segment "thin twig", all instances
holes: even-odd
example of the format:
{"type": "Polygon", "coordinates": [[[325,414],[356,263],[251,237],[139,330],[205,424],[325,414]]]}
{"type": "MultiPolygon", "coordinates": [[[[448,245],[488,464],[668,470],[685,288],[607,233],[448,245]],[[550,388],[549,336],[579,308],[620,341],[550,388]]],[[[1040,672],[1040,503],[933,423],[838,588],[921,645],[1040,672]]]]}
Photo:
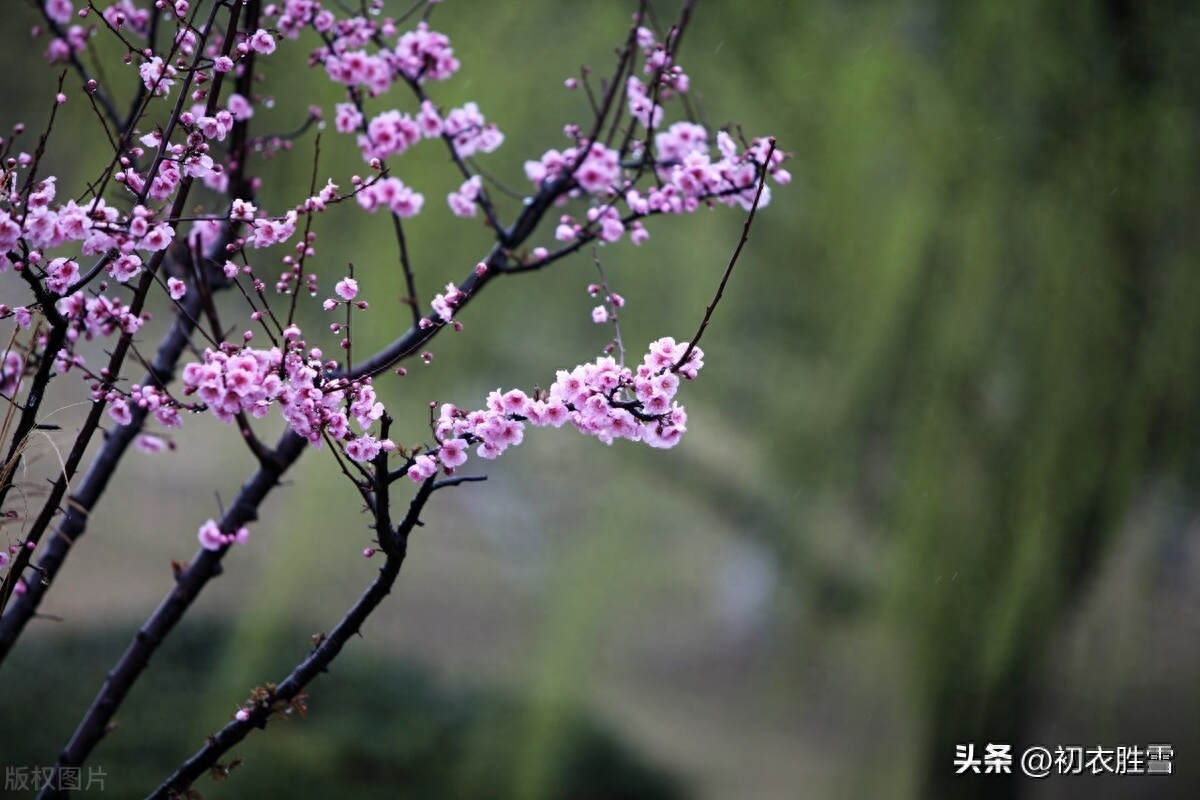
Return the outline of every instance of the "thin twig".
{"type": "Polygon", "coordinates": [[[758,185],[753,202],[743,226],[742,234],[719,283],[715,296],[708,306],[696,333],[679,359],[672,367],[672,371],[677,371],[687,362],[703,334],[717,305],[722,298],[724,290],[741,253],[748,240],[753,221],[758,208],[769,170],[769,166],[776,147],[776,140],[772,137],[768,139],[769,148],[764,161],[761,165],[758,185]]]}

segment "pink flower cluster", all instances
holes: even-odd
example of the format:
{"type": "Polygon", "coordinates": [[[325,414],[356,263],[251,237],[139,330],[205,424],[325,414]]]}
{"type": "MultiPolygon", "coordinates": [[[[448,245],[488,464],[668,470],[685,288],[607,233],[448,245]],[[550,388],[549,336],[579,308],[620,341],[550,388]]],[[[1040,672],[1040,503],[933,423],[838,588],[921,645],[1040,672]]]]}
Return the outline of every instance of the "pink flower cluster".
{"type": "Polygon", "coordinates": [[[458,71],[460,63],[454,56],[448,37],[441,33],[429,30],[428,25],[421,21],[415,31],[407,32],[400,37],[394,52],[396,66],[408,79],[418,82],[429,80],[441,81],[448,78],[458,71]]]}
{"type": "Polygon", "coordinates": [[[233,422],[239,413],[247,413],[257,418],[265,416],[273,405],[278,405],[284,418],[295,433],[318,445],[325,435],[344,445],[347,455],[358,461],[372,460],[381,450],[390,451],[394,446],[390,440],[380,440],[365,432],[382,416],[384,409],[369,381],[323,380],[324,368],[317,349],[305,354],[298,329],[293,326],[284,333],[288,343],[286,350],[274,347],[268,349],[238,348],[228,345],[218,350],[206,349],[203,362],[189,363],[183,372],[184,394],[198,396],[218,418],[227,423],[233,422]],[[352,420],[363,433],[355,434],[351,429],[352,420]]]}
{"type": "Polygon", "coordinates": [[[568,148],[561,152],[553,149],[547,151],[539,161],[526,161],[525,172],[528,179],[536,185],[557,179],[575,167],[582,153],[582,161],[575,170],[574,177],[580,187],[589,194],[603,195],[616,192],[614,188],[619,186],[621,174],[619,153],[598,142],[586,148],[568,148]]]}
{"type": "Polygon", "coordinates": [[[71,327],[68,331],[68,348],[82,335],[86,339],[110,336],[118,332],[134,333],[141,328],[148,315],[139,316],[131,313],[128,306],[121,300],[103,295],[89,297],[79,290],[70,295],[62,298],[56,302],[56,310],[71,321],[71,327]]]}
{"type": "Polygon", "coordinates": [[[209,519],[199,527],[198,538],[201,545],[206,550],[215,551],[232,544],[244,545],[248,540],[250,531],[244,526],[240,527],[235,533],[229,534],[223,533],[215,520],[209,519]]]}
{"type": "Polygon", "coordinates": [[[681,67],[673,62],[673,58],[664,44],[660,43],[652,30],[640,26],[637,32],[637,41],[645,56],[644,73],[653,76],[660,85],[660,98],[670,99],[672,92],[687,93],[691,82],[681,67]]]}
{"type": "Polygon", "coordinates": [[[155,96],[165,97],[169,95],[171,89],[175,82],[176,71],[175,67],[165,63],[160,56],[154,56],[139,67],[139,73],[146,89],[152,91],[155,96]]]}
{"type": "Polygon", "coordinates": [[[519,389],[490,392],[484,409],[466,412],[451,404],[443,404],[433,429],[439,446],[430,453],[414,456],[407,475],[417,483],[435,475],[439,469],[451,472],[466,462],[468,447],[477,444],[476,455],[490,460],[523,441],[525,425],[559,427],[569,422],[580,432],[597,437],[608,445],[618,438],[643,443],[655,448],[670,448],[677,444],[686,430],[686,410],[674,400],[681,377],[694,379],[703,365],[703,352],[694,347],[686,362],[679,364],[689,344],[666,337],[653,342],[636,371],[621,366],[611,357],[605,356],[569,371],[560,370],[549,390],[531,397],[519,389]]]}
{"type": "Polygon", "coordinates": [[[19,212],[20,196],[15,193],[8,197],[9,209],[0,208],[0,251],[7,252],[17,249],[17,244],[22,238],[35,248],[55,248],[71,242],[82,242],[83,254],[98,254],[114,248],[126,254],[135,249],[156,250],[168,245],[173,232],[166,224],[151,227],[152,212],[140,206],[136,207],[127,220],[120,221],[118,210],[95,198],[82,207],[72,199],[61,205],[52,205],[56,195],[56,178],[52,176],[40,181],[29,196],[23,217],[19,212]]]}
{"type": "Polygon", "coordinates": [[[407,186],[398,178],[390,177],[381,179],[363,188],[356,196],[356,200],[363,209],[372,213],[382,207],[386,208],[399,217],[410,218],[419,213],[424,204],[424,197],[407,186]]]}
{"type": "Polygon", "coordinates": [[[291,210],[282,218],[265,218],[255,219],[253,223],[254,231],[252,241],[254,248],[262,248],[287,241],[296,233],[297,211],[291,210]]]}
{"type": "Polygon", "coordinates": [[[655,102],[648,92],[644,83],[635,76],[630,76],[627,80],[627,87],[628,107],[631,116],[647,129],[657,128],[661,123],[663,115],[663,107],[655,102]]]}
{"type": "MultiPolygon", "coordinates": [[[[447,37],[423,23],[401,34],[392,20],[364,14],[340,21],[317,0],[277,0],[262,9],[264,27],[238,35],[228,56],[219,29],[194,28],[186,19],[195,2],[158,0],[153,13],[121,0],[103,10],[104,21],[124,34],[146,36],[154,12],[176,25],[173,50],[127,49],[143,88],[162,98],[186,80],[193,105],[172,124],[147,133],[118,156],[112,179],[136,198],[118,209],[101,199],[56,201],[56,178],[45,178],[25,197],[14,173],[0,192],[0,270],[19,268],[41,280],[70,324],[66,346],[54,356],[60,373],[79,366],[114,422],[131,425],[138,408],[169,429],[181,426],[181,409],[207,409],[228,424],[245,415],[261,419],[276,405],[291,430],[316,446],[327,439],[358,463],[394,451],[394,443],[371,432],[385,412],[369,379],[336,378],[337,363],[303,341],[299,327],[289,324],[273,348],[250,348],[252,332],[209,349],[182,371],[183,403],[162,387],[134,385],[123,393],[104,371],[89,374],[74,345],[97,336],[136,332],[148,318],[81,279],[101,271],[122,285],[143,272],[145,255],[171,246],[178,221],[163,218],[166,205],[191,178],[225,193],[232,164],[227,142],[238,123],[253,118],[257,97],[227,94],[222,105],[210,101],[217,74],[228,73],[227,88],[252,54],[270,55],[281,38],[295,39],[304,28],[314,28],[323,42],[310,61],[347,90],[333,117],[337,131],[355,136],[374,177],[353,179],[354,192],[340,198],[333,182],[282,216],[266,216],[249,200],[232,200],[228,213],[201,214],[192,227],[187,243],[205,256],[229,224],[236,230],[226,258],[245,258],[245,244],[259,249],[291,241],[304,215],[351,196],[368,213],[384,208],[402,219],[419,214],[425,199],[380,163],[429,138],[446,138],[458,160],[497,150],[505,137],[473,101],[443,113],[418,85],[448,79],[461,67],[447,37]],[[400,83],[416,88],[419,110],[368,112],[364,104],[400,83]],[[103,259],[81,268],[80,252],[103,259]],[[77,242],[76,252],[48,252],[77,242]]],[[[586,235],[614,243],[628,233],[635,245],[649,236],[639,218],[658,213],[684,213],[719,202],[748,208],[763,169],[782,185],[790,179],[778,151],[768,159],[768,141],[755,140],[743,150],[723,131],[715,135],[693,122],[676,122],[663,129],[669,99],[689,89],[689,78],[650,31],[637,31],[645,74],[628,76],[614,129],[631,132],[620,149],[581,136],[579,126],[567,126],[568,146],[525,164],[526,175],[539,189],[562,179],[569,196],[587,202],[586,213],[563,216],[554,236],[565,243],[586,235]]],[[[687,414],[676,398],[681,379],[694,379],[703,365],[703,351],[665,337],[654,342],[635,369],[608,355],[559,373],[548,390],[491,392],[483,408],[469,412],[444,404],[432,427],[436,446],[409,455],[406,472],[416,482],[459,469],[471,455],[492,460],[523,440],[526,427],[573,427],[608,444],[620,438],[658,448],[674,447],[686,430],[687,414]]],[[[43,0],[46,13],[57,25],[47,56],[62,61],[85,47],[90,33],[79,26],[63,30],[77,15],[72,0],[43,0]]],[[[316,275],[301,276],[315,233],[288,254],[278,290],[318,289],[316,275]]],[[[452,282],[432,300],[432,313],[419,326],[460,325],[453,317],[467,295],[452,282]]],[[[469,175],[447,201],[456,216],[475,217],[483,194],[483,178],[469,175]]],[[[228,534],[210,519],[197,531],[202,546],[213,551],[247,539],[246,528],[228,534]]],[[[0,393],[17,393],[26,358],[10,350],[0,364],[0,393]]],[[[324,308],[367,307],[352,276],[341,278],[324,308]]],[[[612,323],[623,298],[608,293],[591,315],[596,323],[612,323]]],[[[260,299],[266,284],[230,260],[223,269],[228,280],[249,276],[260,299]]],[[[175,302],[190,291],[185,281],[163,274],[157,277],[175,302]]],[[[0,315],[28,328],[31,311],[0,306],[0,315]]],[[[258,153],[287,149],[269,136],[258,153]]],[[[12,162],[26,169],[37,157],[22,153],[12,162]]],[[[272,319],[255,301],[254,322],[272,319]]],[[[551,258],[544,247],[531,249],[535,261],[551,258]]],[[[161,448],[161,439],[151,438],[145,448],[161,448]]]]}
{"type": "Polygon", "coordinates": [[[45,59],[51,63],[58,63],[68,61],[72,55],[80,52],[86,48],[88,40],[94,31],[79,25],[71,25],[65,32],[65,36],[51,39],[45,52],[45,59]]]}
{"type": "Polygon", "coordinates": [[[446,115],[443,125],[444,133],[452,139],[456,151],[461,158],[469,158],[478,152],[489,153],[497,149],[504,141],[504,137],[494,123],[487,123],[476,102],[467,102],[463,107],[453,109],[446,115]]]}
{"type": "MultiPolygon", "coordinates": [[[[660,183],[643,192],[633,186],[634,174],[624,175],[613,151],[600,144],[590,145],[574,176],[579,189],[591,195],[593,203],[586,213],[586,224],[581,224],[569,215],[563,215],[555,234],[557,240],[567,242],[589,230],[604,242],[616,242],[628,231],[634,244],[641,244],[650,236],[637,218],[655,214],[678,214],[694,212],[703,206],[716,202],[750,209],[757,191],[759,172],[770,148],[768,139],[756,139],[742,154],[726,131],[719,132],[717,137],[721,158],[714,161],[709,151],[707,132],[701,126],[681,121],[656,136],[656,148],[671,157],[657,161],[654,167],[660,183]],[[623,218],[615,202],[618,197],[624,200],[628,216],[623,218]]],[[[580,153],[575,147],[560,152],[551,149],[537,162],[525,162],[526,175],[535,183],[557,178],[573,167],[580,153]]],[[[787,156],[776,150],[765,167],[777,184],[790,183],[791,176],[781,165],[787,156]]],[[[770,203],[770,187],[764,185],[760,208],[770,203]]]]}
{"type": "Polygon", "coordinates": [[[338,23],[338,36],[329,48],[322,51],[324,66],[331,80],[351,87],[360,86],[366,88],[370,96],[377,96],[385,92],[399,75],[415,83],[445,80],[459,70],[460,63],[454,56],[448,37],[441,33],[430,30],[425,22],[420,22],[416,30],[407,32],[400,36],[394,49],[382,49],[374,55],[361,48],[377,31],[365,29],[366,20],[338,23]]]}
{"type": "Polygon", "coordinates": [[[171,429],[178,429],[182,427],[179,404],[171,398],[167,391],[156,387],[133,384],[130,389],[129,400],[135,405],[153,414],[155,418],[163,427],[171,429]]]}
{"type": "Polygon", "coordinates": [[[447,198],[450,209],[457,217],[475,217],[477,209],[476,201],[482,188],[482,178],[476,175],[465,181],[456,192],[451,192],[447,198]]]}
{"type": "Polygon", "coordinates": [[[447,284],[445,292],[436,294],[431,304],[434,311],[444,323],[452,323],[454,309],[466,299],[467,294],[457,288],[455,284],[452,282],[447,284]]]}
{"type": "Polygon", "coordinates": [[[422,128],[409,114],[403,114],[396,109],[383,112],[371,119],[367,126],[367,133],[358,137],[358,144],[366,161],[374,158],[383,159],[402,153],[422,138],[422,128]]]}
{"type": "MultiPolygon", "coordinates": [[[[565,133],[576,141],[570,148],[547,150],[539,159],[525,162],[525,175],[539,190],[549,182],[572,177],[571,197],[584,197],[591,203],[584,222],[564,214],[554,234],[557,241],[570,242],[582,236],[593,236],[605,242],[617,242],[628,232],[634,245],[647,241],[649,234],[638,219],[649,215],[689,213],[717,202],[749,209],[757,192],[759,175],[763,169],[780,185],[790,182],[790,176],[781,166],[786,154],[775,150],[766,164],[770,145],[769,139],[755,139],[742,153],[727,132],[718,132],[716,140],[719,158],[712,155],[709,132],[702,126],[688,121],[674,122],[665,131],[659,130],[665,115],[663,103],[689,90],[690,79],[650,30],[641,27],[636,34],[645,59],[645,73],[651,76],[648,83],[635,75],[627,77],[625,88],[628,113],[646,132],[646,141],[633,140],[629,152],[622,153],[599,142],[589,142],[580,136],[579,126],[568,125],[565,133]],[[654,171],[655,183],[648,190],[636,188],[647,166],[654,171]]],[[[770,202],[769,188],[764,187],[760,207],[770,202]]],[[[452,208],[461,209],[464,203],[451,197],[452,208]]],[[[572,78],[566,85],[572,89],[580,84],[572,78]]]]}
{"type": "Polygon", "coordinates": [[[146,36],[148,32],[151,12],[147,9],[136,6],[132,0],[119,0],[103,10],[103,17],[106,22],[113,27],[123,31],[130,31],[138,36],[146,36]]]}
{"type": "Polygon", "coordinates": [[[336,20],[331,10],[323,9],[319,0],[285,0],[266,7],[264,16],[268,17],[272,14],[278,14],[274,26],[285,36],[290,39],[295,39],[306,27],[311,26],[319,32],[324,33],[331,31],[335,26],[336,20]]]}
{"type": "MultiPolygon", "coordinates": [[[[349,101],[336,105],[334,117],[336,130],[343,133],[359,132],[357,142],[365,160],[384,159],[402,153],[423,139],[448,136],[459,156],[465,159],[477,153],[490,153],[502,144],[504,137],[495,125],[487,122],[476,103],[469,102],[442,115],[432,101],[424,99],[416,116],[394,109],[386,110],[368,119],[362,105],[362,88],[368,97],[381,96],[399,78],[415,84],[450,78],[460,67],[447,36],[433,30],[422,20],[415,30],[401,34],[394,48],[382,47],[371,53],[368,45],[395,34],[392,20],[376,23],[363,18],[332,24],[336,33],[331,43],[314,54],[314,62],[322,64],[331,80],[350,87],[349,101]]],[[[311,7],[293,6],[285,14],[290,20],[307,20],[320,29],[311,7]]]]}
{"type": "MultiPolygon", "coordinates": [[[[141,315],[134,314],[123,300],[102,294],[90,296],[81,291],[76,291],[71,294],[60,298],[55,305],[56,310],[66,319],[67,325],[65,346],[55,356],[56,369],[61,373],[67,373],[72,367],[85,365],[85,358],[75,352],[75,347],[80,340],[88,341],[98,337],[109,337],[120,333],[133,334],[139,330],[150,315],[144,311],[141,315]]],[[[29,327],[29,311],[25,308],[11,309],[0,305],[0,319],[12,313],[16,318],[19,327],[29,327]]],[[[55,259],[66,264],[74,264],[64,259],[55,259]]],[[[55,280],[53,276],[48,279],[48,284],[55,280]]],[[[64,274],[60,266],[59,275],[64,274]]]]}

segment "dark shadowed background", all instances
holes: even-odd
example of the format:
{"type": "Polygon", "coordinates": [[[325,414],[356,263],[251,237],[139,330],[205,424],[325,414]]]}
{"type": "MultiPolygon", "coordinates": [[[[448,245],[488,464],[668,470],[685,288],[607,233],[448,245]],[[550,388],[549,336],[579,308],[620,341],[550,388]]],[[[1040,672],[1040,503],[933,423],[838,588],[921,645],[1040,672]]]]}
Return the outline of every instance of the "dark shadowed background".
{"type": "MultiPolygon", "coordinates": [[[[530,431],[523,446],[486,465],[489,481],[437,495],[414,541],[397,590],[330,675],[310,687],[309,717],[256,735],[228,782],[197,785],[209,797],[342,794],[413,797],[976,798],[1195,798],[1200,757],[1200,545],[1200,271],[1200,8],[1188,3],[883,0],[739,3],[704,0],[681,51],[706,122],[779,137],[795,182],[775,189],[704,342],[708,366],[682,393],[691,430],[675,451],[603,445],[565,430],[530,431]],[[955,745],[1174,746],[1176,775],[1156,776],[955,776],[955,745]]],[[[94,756],[117,791],[146,791],[223,723],[255,684],[281,679],[317,631],[329,630],[373,575],[366,516],[325,453],[312,453],[268,503],[247,547],[236,551],[94,756]]],[[[42,609],[63,619],[38,623],[0,674],[0,762],[32,766],[51,763],[112,660],[171,583],[169,560],[190,558],[197,529],[250,473],[250,457],[216,420],[191,418],[175,453],[130,456],[42,609]]],[[[523,162],[563,143],[562,124],[586,119],[585,99],[561,86],[585,62],[604,75],[627,24],[631,3],[450,1],[433,16],[464,64],[458,78],[430,90],[444,107],[475,99],[508,140],[480,164],[524,192],[523,162]]],[[[546,272],[501,282],[462,315],[466,330],[437,339],[434,364],[377,384],[407,444],[423,441],[430,399],[474,408],[495,387],[549,385],[556,370],[592,358],[607,334],[589,321],[590,253],[546,272]]],[[[632,350],[661,335],[690,336],[736,241],[743,218],[726,209],[652,223],[649,243],[598,251],[614,289],[629,298],[621,329],[632,350]]],[[[387,221],[339,207],[321,221],[318,268],[335,277],[352,261],[373,308],[355,325],[362,354],[403,328],[402,281],[387,221]]],[[[427,201],[408,239],[427,298],[485,254],[487,230],[451,216],[441,198],[458,185],[436,145],[425,144],[392,165],[427,201]]],[[[36,132],[51,103],[55,71],[41,66],[26,4],[14,4],[0,34],[0,127],[22,119],[36,132]]],[[[50,149],[62,188],[100,163],[105,149],[80,93],[73,87],[50,149]]],[[[303,67],[304,47],[270,59],[291,65],[264,84],[279,131],[293,128],[311,102],[331,111],[337,92],[303,67]]],[[[313,139],[262,168],[269,211],[307,195],[313,139]]],[[[354,147],[331,129],[323,132],[321,182],[363,170],[354,147]]]]}

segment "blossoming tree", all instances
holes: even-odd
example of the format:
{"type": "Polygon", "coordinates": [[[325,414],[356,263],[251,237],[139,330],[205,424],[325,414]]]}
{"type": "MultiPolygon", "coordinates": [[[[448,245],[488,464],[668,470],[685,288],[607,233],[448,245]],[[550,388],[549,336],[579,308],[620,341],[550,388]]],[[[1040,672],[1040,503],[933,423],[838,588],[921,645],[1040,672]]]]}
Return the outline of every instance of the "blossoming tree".
{"type": "Polygon", "coordinates": [[[435,2],[418,2],[392,17],[381,0],[359,4],[246,0],[44,0],[35,32],[60,78],[37,140],[19,123],[0,147],[0,323],[6,325],[0,358],[3,445],[0,500],[7,500],[30,443],[47,428],[46,388],[67,381],[91,402],[38,509],[14,517],[0,548],[0,662],[12,651],[46,596],[131,446],[150,455],[174,445],[189,413],[212,413],[245,445],[252,469],[221,518],[195,521],[200,550],[176,569],[175,586],[148,618],[110,673],[42,787],[44,797],[65,794],[64,772],[83,764],[154,653],[238,544],[246,542],[260,506],[299,457],[316,448],[357,488],[372,519],[374,539],[356,545],[383,562],[373,583],[290,675],[253,693],[232,718],[152,794],[178,796],[251,731],[300,706],[305,686],[324,670],[386,595],[399,574],[410,534],[434,491],[484,478],[472,471],[540,428],[570,428],[608,444],[620,438],[659,449],[675,446],[688,428],[679,392],[705,365],[699,341],[748,235],[755,211],[769,200],[768,180],[789,181],[774,140],[710,130],[689,118],[689,76],[675,58],[695,5],[686,2],[676,24],[659,30],[645,3],[633,8],[632,24],[606,79],[570,78],[565,89],[587,93],[591,118],[564,126],[565,144],[524,162],[528,185],[512,210],[478,158],[515,147],[485,115],[486,98],[449,109],[437,101],[436,84],[453,79],[461,67],[449,39],[434,27],[435,2]],[[498,389],[473,407],[432,404],[426,440],[405,446],[392,438],[392,420],[375,387],[430,355],[429,345],[442,331],[464,329],[459,316],[500,276],[533,275],[596,243],[646,243],[654,217],[693,213],[719,204],[745,212],[744,233],[691,339],[659,338],[628,362],[617,319],[626,299],[610,289],[602,268],[588,290],[597,300],[592,320],[613,327],[613,339],[597,359],[559,370],[546,390],[498,389]],[[394,232],[410,315],[389,345],[362,358],[353,348],[353,320],[372,311],[370,284],[353,275],[353,253],[320,245],[314,223],[331,205],[354,204],[394,232]],[[311,81],[333,81],[344,98],[329,109],[313,107],[295,135],[284,137],[255,130],[256,80],[289,47],[307,52],[311,81]],[[484,218],[494,244],[440,293],[421,295],[421,269],[407,250],[405,228],[438,213],[484,218]],[[67,101],[91,106],[105,166],[74,186],[53,173],[56,151],[76,143],[55,125],[57,110],[67,101]],[[440,147],[462,182],[444,202],[432,202],[402,178],[406,150],[440,147]],[[312,189],[286,206],[268,207],[257,168],[266,156],[307,159],[312,189]],[[335,137],[361,153],[364,176],[321,173],[319,131],[331,119],[335,137]],[[330,319],[326,329],[302,330],[300,305],[308,295],[330,319]],[[259,438],[260,421],[278,413],[286,426],[273,445],[259,438]],[[156,344],[142,335],[152,311],[172,321],[156,344]],[[103,63],[94,41],[115,42],[127,65],[103,63]]]}

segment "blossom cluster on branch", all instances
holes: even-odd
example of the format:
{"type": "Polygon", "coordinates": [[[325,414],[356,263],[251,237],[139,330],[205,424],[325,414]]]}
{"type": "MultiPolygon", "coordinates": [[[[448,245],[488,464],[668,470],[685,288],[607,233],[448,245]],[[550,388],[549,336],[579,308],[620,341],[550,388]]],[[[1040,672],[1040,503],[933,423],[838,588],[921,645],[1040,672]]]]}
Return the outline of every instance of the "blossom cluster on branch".
{"type": "Polygon", "coordinates": [[[403,558],[407,537],[433,491],[473,479],[461,474],[470,457],[493,460],[535,428],[568,426],[607,443],[622,439],[661,449],[675,446],[688,428],[679,385],[696,378],[705,357],[698,345],[758,210],[770,201],[769,177],[779,186],[791,181],[775,141],[702,126],[687,100],[693,82],[677,55],[695,1],[686,2],[677,25],[659,30],[641,1],[610,76],[597,82],[586,67],[564,89],[587,97],[585,118],[563,125],[564,145],[521,160],[529,193],[513,200],[478,160],[503,158],[513,146],[484,97],[447,107],[433,93],[471,64],[432,23],[437,2],[422,0],[394,17],[382,0],[366,0],[358,10],[319,0],[30,0],[42,18],[33,32],[60,78],[37,142],[22,123],[0,142],[0,322],[12,328],[0,341],[0,400],[6,411],[0,504],[5,501],[30,438],[42,424],[47,385],[63,376],[77,376],[90,403],[40,512],[23,521],[22,534],[0,550],[0,664],[38,608],[130,444],[150,454],[174,448],[189,413],[210,413],[229,425],[253,457],[256,470],[227,510],[198,526],[199,555],[177,571],[177,589],[146,623],[156,635],[129,648],[59,760],[63,770],[83,762],[156,647],[211,578],[231,545],[245,542],[259,505],[303,451],[324,447],[361,494],[388,564],[384,574],[308,663],[237,718],[163,786],[175,793],[237,740],[315,675],[387,592],[403,558]],[[688,214],[718,205],[747,211],[744,234],[694,337],[653,341],[637,366],[627,366],[616,312],[626,304],[604,276],[588,292],[604,300],[590,315],[615,333],[600,356],[559,370],[549,389],[497,389],[473,410],[430,399],[430,428],[419,444],[403,444],[375,387],[414,359],[432,362],[431,342],[445,329],[463,331],[464,313],[493,279],[538,272],[590,245],[647,241],[652,217],[688,214]],[[342,204],[376,216],[394,233],[412,323],[387,346],[367,356],[354,351],[354,319],[372,309],[370,279],[354,274],[352,252],[319,243],[317,217],[342,204]],[[411,251],[404,231],[423,215],[448,212],[459,219],[482,216],[496,244],[443,291],[421,293],[422,256],[411,251]],[[340,96],[327,108],[311,106],[289,135],[259,130],[272,100],[261,92],[261,78],[287,51],[302,48],[310,80],[333,82],[340,96]],[[89,138],[105,165],[86,180],[55,174],[57,148],[74,146],[58,118],[65,103],[86,103],[102,135],[89,138]],[[405,180],[405,155],[414,147],[442,148],[455,175],[445,206],[426,202],[426,189],[405,180]],[[262,160],[312,152],[310,190],[286,199],[258,175],[262,160]],[[332,143],[362,157],[364,175],[327,174],[319,163],[325,119],[332,119],[332,143]],[[402,520],[393,520],[391,486],[405,476],[419,485],[402,520]],[[335,318],[326,331],[301,327],[300,302],[314,302],[335,318]],[[260,441],[258,427],[275,408],[287,427],[275,447],[260,441]],[[172,321],[158,344],[144,341],[154,313],[172,321]],[[77,482],[95,432],[108,434],[77,482]],[[113,64],[99,53],[123,51],[113,64]]]}

